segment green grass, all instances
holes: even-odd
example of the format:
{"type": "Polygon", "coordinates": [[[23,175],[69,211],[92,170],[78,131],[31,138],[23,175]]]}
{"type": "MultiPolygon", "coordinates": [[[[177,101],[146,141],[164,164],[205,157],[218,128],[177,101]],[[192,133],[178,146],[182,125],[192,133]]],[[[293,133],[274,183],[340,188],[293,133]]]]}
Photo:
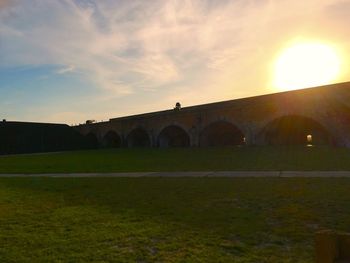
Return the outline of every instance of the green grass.
{"type": "Polygon", "coordinates": [[[79,151],[33,155],[0,156],[0,173],[43,173],[108,172],[185,171],[214,171],[237,170],[350,170],[350,149],[342,148],[320,147],[230,147],[226,148],[200,148],[156,149],[126,149],[79,151]]]}
{"type": "Polygon", "coordinates": [[[342,178],[205,178],[41,178],[0,178],[0,262],[7,262],[260,262],[313,262],[313,236],[316,231],[325,228],[330,228],[343,231],[350,231],[350,179],[342,178]]]}

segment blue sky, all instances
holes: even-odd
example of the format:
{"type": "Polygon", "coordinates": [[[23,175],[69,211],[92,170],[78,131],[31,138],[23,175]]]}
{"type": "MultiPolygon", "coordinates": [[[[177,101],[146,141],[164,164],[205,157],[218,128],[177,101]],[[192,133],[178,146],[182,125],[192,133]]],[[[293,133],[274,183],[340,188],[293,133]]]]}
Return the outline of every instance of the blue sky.
{"type": "MultiPolygon", "coordinates": [[[[350,1],[339,0],[315,0],[301,1],[279,0],[221,0],[185,0],[181,1],[169,0],[139,1],[109,0],[103,1],[75,0],[0,0],[0,118],[11,120],[57,122],[72,124],[83,122],[87,119],[104,120],[120,116],[172,108],[178,100],[185,106],[274,92],[278,91],[272,86],[273,64],[280,51],[297,39],[322,41],[336,46],[344,54],[350,53],[348,27],[350,23],[350,1]]],[[[348,81],[348,72],[345,63],[339,81],[348,81]]]]}

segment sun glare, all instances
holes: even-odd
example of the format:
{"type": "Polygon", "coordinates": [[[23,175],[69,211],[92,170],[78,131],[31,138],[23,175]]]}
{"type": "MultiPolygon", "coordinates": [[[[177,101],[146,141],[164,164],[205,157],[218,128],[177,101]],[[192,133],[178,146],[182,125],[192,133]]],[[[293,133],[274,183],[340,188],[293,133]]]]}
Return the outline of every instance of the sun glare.
{"type": "Polygon", "coordinates": [[[335,81],[340,71],[340,60],[334,48],[328,45],[320,43],[302,43],[300,44],[296,44],[284,50],[278,58],[275,64],[274,75],[274,86],[280,90],[287,90],[304,88],[329,84],[335,81]]]}

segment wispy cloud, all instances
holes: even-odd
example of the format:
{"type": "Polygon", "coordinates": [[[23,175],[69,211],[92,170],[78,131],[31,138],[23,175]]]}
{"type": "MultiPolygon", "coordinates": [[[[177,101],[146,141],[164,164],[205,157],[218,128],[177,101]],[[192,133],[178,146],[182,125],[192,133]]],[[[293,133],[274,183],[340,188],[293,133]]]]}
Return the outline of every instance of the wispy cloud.
{"type": "MultiPolygon", "coordinates": [[[[140,95],[144,91],[162,91],[160,99],[167,103],[168,99],[175,97],[190,104],[269,92],[271,64],[279,49],[291,40],[298,37],[323,38],[334,36],[334,41],[342,44],[345,40],[344,34],[337,35],[336,32],[346,32],[350,18],[342,13],[344,5],[348,5],[349,1],[325,0],[293,1],[284,0],[278,1],[269,0],[257,1],[238,0],[232,1],[193,0],[115,1],[66,0],[48,1],[44,0],[16,1],[12,5],[8,5],[8,1],[0,0],[0,67],[24,65],[58,65],[57,74],[76,74],[92,83],[109,98],[127,97],[140,95]],[[339,17],[331,16],[329,11],[338,13],[339,17]]],[[[151,107],[139,111],[156,109],[151,107]]]]}
{"type": "Polygon", "coordinates": [[[73,72],[75,68],[73,65],[69,65],[67,66],[57,70],[56,73],[59,74],[65,74],[71,72],[73,72]]]}

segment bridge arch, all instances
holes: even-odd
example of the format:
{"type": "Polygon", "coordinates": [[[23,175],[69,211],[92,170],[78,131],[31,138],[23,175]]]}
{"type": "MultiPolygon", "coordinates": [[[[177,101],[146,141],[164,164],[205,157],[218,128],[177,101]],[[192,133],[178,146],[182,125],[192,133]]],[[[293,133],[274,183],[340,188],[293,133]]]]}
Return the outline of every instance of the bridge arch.
{"type": "Polygon", "coordinates": [[[104,147],[109,148],[117,148],[121,147],[122,144],[122,140],[120,136],[117,132],[113,130],[109,130],[103,137],[102,139],[102,143],[104,147]]]}
{"type": "Polygon", "coordinates": [[[200,134],[199,145],[204,147],[211,146],[230,146],[241,145],[245,144],[245,137],[242,131],[234,124],[230,122],[224,120],[220,120],[212,123],[205,127],[200,134]]]}
{"type": "Polygon", "coordinates": [[[285,115],[276,118],[267,123],[261,131],[258,136],[262,138],[265,144],[272,145],[323,145],[332,144],[334,140],[332,134],[318,121],[312,118],[300,115],[285,115]]]}
{"type": "Polygon", "coordinates": [[[145,129],[141,127],[136,127],[138,128],[135,128],[127,135],[126,140],[127,147],[131,148],[134,147],[149,147],[151,146],[151,142],[150,137],[148,133],[145,129]]]}
{"type": "Polygon", "coordinates": [[[160,147],[186,147],[190,146],[190,137],[186,130],[178,125],[174,124],[166,126],[162,129],[157,138],[157,145],[160,147]]]}

